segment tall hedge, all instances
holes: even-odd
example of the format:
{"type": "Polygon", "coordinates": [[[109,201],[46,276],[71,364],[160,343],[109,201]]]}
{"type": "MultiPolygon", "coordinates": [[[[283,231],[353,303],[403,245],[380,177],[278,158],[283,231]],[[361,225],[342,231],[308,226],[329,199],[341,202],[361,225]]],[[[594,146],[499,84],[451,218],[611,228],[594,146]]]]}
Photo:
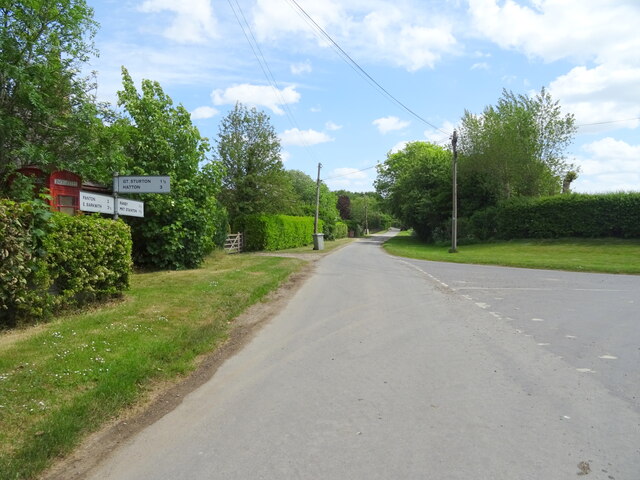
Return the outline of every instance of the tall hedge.
{"type": "Polygon", "coordinates": [[[41,290],[47,288],[49,282],[43,258],[38,258],[44,254],[39,247],[39,239],[44,233],[42,227],[46,226],[49,215],[48,208],[39,206],[37,202],[18,203],[0,198],[0,327],[14,325],[18,319],[30,315],[41,316],[47,309],[46,297],[41,294],[41,290]]]}
{"type": "Polygon", "coordinates": [[[70,216],[56,213],[52,219],[52,232],[45,238],[44,246],[47,252],[46,262],[51,281],[50,292],[55,295],[55,305],[63,307],[80,305],[121,293],[129,287],[129,278],[132,266],[131,255],[132,245],[130,229],[123,221],[115,221],[95,216],[70,216]]]}
{"type": "MultiPolygon", "coordinates": [[[[313,217],[301,217],[282,215],[268,215],[256,214],[242,217],[237,222],[240,231],[244,232],[244,246],[246,250],[251,251],[267,250],[271,251],[308,245],[313,242],[314,222],[313,217]]],[[[320,220],[318,229],[322,229],[322,221],[320,220]]]]}
{"type": "Polygon", "coordinates": [[[108,220],[94,216],[69,216],[62,214],[51,215],[47,207],[43,208],[35,202],[21,204],[0,199],[0,327],[9,327],[23,323],[30,323],[47,318],[61,308],[82,305],[88,302],[119,294],[128,288],[131,269],[131,237],[129,227],[121,221],[108,220]]]}
{"type": "Polygon", "coordinates": [[[529,238],[585,237],[590,238],[605,237],[640,238],[640,193],[613,193],[609,194],[575,194],[536,198],[518,198],[503,203],[497,207],[477,212],[469,220],[471,235],[479,239],[498,238],[504,239],[529,238]]]}
{"type": "Polygon", "coordinates": [[[336,222],[334,228],[333,234],[335,239],[337,239],[344,238],[348,236],[348,227],[346,223],[342,222],[336,222]]]}

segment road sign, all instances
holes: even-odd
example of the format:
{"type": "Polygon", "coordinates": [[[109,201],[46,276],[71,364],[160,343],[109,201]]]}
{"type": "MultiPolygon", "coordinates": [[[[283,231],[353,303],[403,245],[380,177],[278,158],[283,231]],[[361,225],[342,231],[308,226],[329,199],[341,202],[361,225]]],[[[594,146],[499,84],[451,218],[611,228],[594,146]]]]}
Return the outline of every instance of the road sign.
{"type": "Polygon", "coordinates": [[[102,195],[84,191],[80,191],[80,203],[79,210],[87,212],[95,212],[109,214],[114,214],[114,198],[110,196],[102,195]]]}
{"type": "Polygon", "coordinates": [[[121,193],[170,193],[170,176],[114,176],[114,192],[121,193]]]}
{"type": "Polygon", "coordinates": [[[144,217],[144,202],[136,201],[118,197],[117,202],[117,210],[119,215],[131,216],[140,217],[144,217]]]}

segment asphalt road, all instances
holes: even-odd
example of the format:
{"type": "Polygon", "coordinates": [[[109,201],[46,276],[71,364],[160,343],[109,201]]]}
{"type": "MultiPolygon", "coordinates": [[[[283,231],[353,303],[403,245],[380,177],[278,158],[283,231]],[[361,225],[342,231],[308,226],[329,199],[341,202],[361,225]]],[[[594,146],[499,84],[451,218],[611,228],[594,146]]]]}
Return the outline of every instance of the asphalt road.
{"type": "Polygon", "coordinates": [[[492,479],[566,479],[585,474],[591,479],[640,480],[640,415],[638,403],[638,297],[640,277],[605,276],[439,264],[390,257],[381,250],[378,239],[358,241],[318,261],[317,270],[283,310],[241,352],[223,364],[212,380],[188,396],[178,408],[127,442],[91,473],[91,479],[172,479],[492,479]]]}

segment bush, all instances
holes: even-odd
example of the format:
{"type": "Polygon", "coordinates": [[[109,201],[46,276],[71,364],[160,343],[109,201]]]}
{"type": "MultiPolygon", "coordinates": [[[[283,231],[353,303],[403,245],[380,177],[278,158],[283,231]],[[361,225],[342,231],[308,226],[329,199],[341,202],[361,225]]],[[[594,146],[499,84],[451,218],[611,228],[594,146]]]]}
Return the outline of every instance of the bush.
{"type": "Polygon", "coordinates": [[[179,270],[199,267],[205,258],[216,246],[221,247],[226,237],[228,220],[226,211],[213,196],[207,196],[205,187],[198,188],[194,180],[189,185],[184,182],[176,182],[171,186],[172,191],[169,195],[147,194],[141,197],[145,202],[145,218],[130,217],[125,220],[132,228],[134,246],[133,255],[136,265],[158,269],[174,269],[179,270]]]}
{"type": "Polygon", "coordinates": [[[473,227],[473,236],[478,239],[500,238],[502,239],[535,238],[582,237],[590,238],[605,237],[640,238],[640,193],[614,193],[610,194],[575,194],[536,198],[519,198],[508,200],[497,207],[476,212],[469,221],[473,227]]]}
{"type": "Polygon", "coordinates": [[[56,308],[82,305],[92,301],[104,299],[121,293],[129,287],[129,277],[131,270],[131,254],[132,242],[129,228],[123,221],[115,221],[95,216],[69,216],[62,214],[55,214],[52,219],[52,232],[45,238],[46,260],[47,268],[51,281],[50,293],[54,294],[54,303],[56,308]]]}
{"type": "Polygon", "coordinates": [[[364,233],[364,229],[363,229],[358,221],[354,220],[347,220],[346,222],[348,229],[349,232],[352,232],[354,237],[362,237],[364,233]]]}
{"type": "MultiPolygon", "coordinates": [[[[303,246],[312,243],[314,230],[314,217],[300,217],[281,215],[269,215],[255,214],[242,217],[237,222],[238,229],[244,232],[244,246],[246,250],[253,251],[266,250],[270,251],[303,246]]],[[[319,219],[319,230],[323,222],[319,219]]]]}
{"type": "Polygon", "coordinates": [[[336,222],[334,229],[334,238],[337,239],[344,238],[348,236],[348,227],[346,223],[342,222],[336,222]]]}
{"type": "Polygon", "coordinates": [[[42,290],[48,288],[49,283],[41,249],[41,239],[44,234],[50,214],[48,207],[42,202],[37,201],[21,203],[0,199],[0,327],[14,326],[25,318],[45,316],[48,310],[47,296],[42,294],[42,290]]]}
{"type": "Polygon", "coordinates": [[[117,222],[93,216],[78,216],[72,217],[62,214],[51,214],[47,206],[39,202],[17,203],[0,199],[0,317],[0,327],[8,327],[45,319],[63,307],[76,306],[118,294],[128,288],[131,268],[131,238],[129,228],[121,221],[117,222]]]}

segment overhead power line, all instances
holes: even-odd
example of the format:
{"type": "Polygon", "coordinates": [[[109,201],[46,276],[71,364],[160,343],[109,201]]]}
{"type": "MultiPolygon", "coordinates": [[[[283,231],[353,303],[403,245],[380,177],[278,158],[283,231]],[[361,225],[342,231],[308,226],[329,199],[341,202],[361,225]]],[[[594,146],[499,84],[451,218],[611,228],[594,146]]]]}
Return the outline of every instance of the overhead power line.
{"type": "Polygon", "coordinates": [[[443,134],[449,135],[452,133],[445,131],[428,121],[394,96],[378,82],[355,61],[320,25],[318,25],[315,21],[298,3],[296,0],[287,0],[294,5],[308,23],[320,33],[322,37],[330,43],[337,51],[340,57],[353,69],[362,77],[379,90],[382,94],[420,121],[443,134]]]}
{"type": "MultiPolygon", "coordinates": [[[[281,104],[284,111],[292,126],[296,127],[300,132],[301,130],[285,98],[283,97],[277,81],[276,80],[263,53],[250,25],[246,18],[238,0],[227,0],[241,29],[246,39],[249,44],[256,59],[267,81],[274,91],[281,104]]],[[[304,139],[302,139],[303,145],[310,156],[315,159],[315,156],[304,139]]]]}
{"type": "Polygon", "coordinates": [[[599,125],[624,122],[640,120],[640,117],[634,117],[636,118],[631,118],[618,120],[614,120],[606,121],[591,123],[576,125],[576,127],[592,126],[599,125]]]}
{"type": "Polygon", "coordinates": [[[364,171],[372,169],[377,167],[377,163],[376,165],[370,166],[359,170],[355,170],[344,174],[339,175],[326,178],[322,179],[325,180],[331,180],[348,176],[364,171]]]}

